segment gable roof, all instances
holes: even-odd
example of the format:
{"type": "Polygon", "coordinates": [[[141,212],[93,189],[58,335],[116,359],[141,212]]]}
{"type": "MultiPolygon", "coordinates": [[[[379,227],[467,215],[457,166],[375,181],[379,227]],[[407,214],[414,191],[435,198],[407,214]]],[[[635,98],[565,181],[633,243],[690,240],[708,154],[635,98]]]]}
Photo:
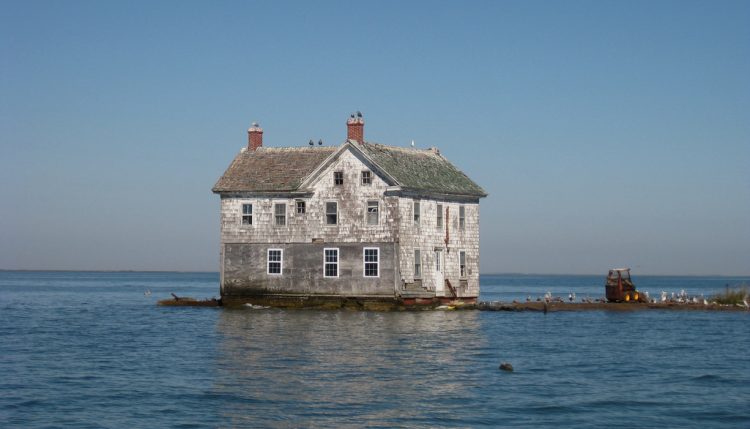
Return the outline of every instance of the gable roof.
{"type": "Polygon", "coordinates": [[[296,191],[301,183],[315,168],[336,151],[337,147],[311,147],[281,148],[261,147],[254,151],[246,150],[239,153],[213,188],[212,192],[259,192],[296,191]]]}
{"type": "Polygon", "coordinates": [[[403,189],[433,193],[483,197],[488,196],[485,191],[434,149],[424,149],[405,148],[372,143],[363,143],[354,145],[359,148],[377,165],[394,178],[403,189]]]}
{"type": "Polygon", "coordinates": [[[298,191],[304,182],[308,183],[345,150],[350,148],[361,154],[392,182],[404,190],[432,194],[467,196],[480,198],[487,196],[485,191],[434,149],[420,149],[396,147],[373,143],[362,143],[348,141],[339,147],[313,147],[279,148],[261,147],[254,151],[243,151],[238,154],[229,167],[213,188],[213,192],[281,192],[298,191]]]}

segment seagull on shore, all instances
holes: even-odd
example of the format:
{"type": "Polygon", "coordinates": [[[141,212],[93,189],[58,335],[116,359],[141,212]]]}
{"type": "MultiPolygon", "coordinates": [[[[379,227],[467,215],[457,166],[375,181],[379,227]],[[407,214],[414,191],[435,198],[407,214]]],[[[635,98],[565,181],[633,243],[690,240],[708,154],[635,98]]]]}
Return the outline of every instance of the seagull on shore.
{"type": "Polygon", "coordinates": [[[666,291],[662,291],[661,294],[661,302],[663,303],[667,301],[667,293],[666,291]]]}
{"type": "Polygon", "coordinates": [[[574,292],[570,292],[572,293],[569,293],[569,297],[568,297],[570,302],[574,302],[576,297],[576,296],[574,292]]]}

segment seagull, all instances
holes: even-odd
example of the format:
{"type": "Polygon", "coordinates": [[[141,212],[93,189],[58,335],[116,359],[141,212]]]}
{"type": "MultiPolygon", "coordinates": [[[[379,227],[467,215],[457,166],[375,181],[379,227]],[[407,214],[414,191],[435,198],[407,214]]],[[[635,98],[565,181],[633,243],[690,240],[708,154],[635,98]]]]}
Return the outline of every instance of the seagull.
{"type": "Polygon", "coordinates": [[[314,145],[314,143],[312,139],[310,140],[309,141],[309,145],[312,146],[314,145]]]}
{"type": "Polygon", "coordinates": [[[531,301],[531,297],[529,294],[526,299],[527,302],[530,302],[531,301]]]}
{"type": "Polygon", "coordinates": [[[576,297],[574,292],[570,292],[572,293],[569,293],[569,297],[568,297],[570,302],[576,301],[575,300],[576,297]]]}
{"type": "Polygon", "coordinates": [[[321,138],[318,142],[318,145],[322,145],[323,143],[322,139],[321,138]]]}
{"type": "Polygon", "coordinates": [[[414,148],[415,146],[415,142],[413,139],[411,142],[411,147],[414,148]]]}
{"type": "Polygon", "coordinates": [[[362,118],[362,113],[359,111],[357,111],[356,114],[358,118],[362,118]]]}
{"type": "Polygon", "coordinates": [[[151,296],[152,292],[151,293],[150,289],[148,289],[144,292],[144,296],[151,296]]]}

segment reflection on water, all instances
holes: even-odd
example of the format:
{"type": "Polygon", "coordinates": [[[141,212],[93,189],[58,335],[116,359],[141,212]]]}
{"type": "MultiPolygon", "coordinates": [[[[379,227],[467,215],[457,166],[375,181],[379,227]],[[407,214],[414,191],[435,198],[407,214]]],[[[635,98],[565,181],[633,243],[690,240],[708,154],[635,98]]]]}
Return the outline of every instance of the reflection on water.
{"type": "Polygon", "coordinates": [[[486,343],[477,312],[422,312],[386,313],[335,311],[237,311],[221,311],[217,324],[218,334],[216,392],[238,399],[221,408],[222,417],[233,424],[245,421],[255,424],[297,420],[313,426],[345,422],[355,426],[369,423],[386,424],[408,418],[428,418],[431,413],[443,414],[452,408],[469,406],[473,394],[471,380],[466,379],[466,349],[484,348],[486,343]]]}
{"type": "MultiPolygon", "coordinates": [[[[197,427],[522,427],[588,428],[611,427],[750,427],[750,363],[748,355],[750,312],[563,312],[559,313],[465,312],[390,312],[243,310],[157,307],[154,302],[176,291],[179,295],[210,296],[216,291],[218,275],[187,273],[30,273],[0,272],[0,428],[197,427]],[[514,363],[514,373],[497,370],[501,361],[514,363]]],[[[591,286],[589,279],[566,276],[483,276],[483,294],[563,292],[571,288],[581,295],[591,286]]],[[[639,282],[657,290],[723,287],[726,278],[662,278],[639,282]]]]}

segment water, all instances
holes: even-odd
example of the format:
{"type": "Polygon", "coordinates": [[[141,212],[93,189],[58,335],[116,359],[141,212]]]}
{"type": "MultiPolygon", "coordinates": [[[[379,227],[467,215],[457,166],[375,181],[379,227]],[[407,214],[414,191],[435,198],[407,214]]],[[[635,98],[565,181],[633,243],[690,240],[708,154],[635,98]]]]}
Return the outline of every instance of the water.
{"type": "MultiPolygon", "coordinates": [[[[79,427],[448,427],[513,426],[602,427],[750,427],[747,407],[750,402],[750,312],[714,312],[686,311],[519,313],[493,312],[390,312],[246,310],[156,307],[155,300],[168,297],[170,292],[198,297],[215,296],[218,279],[215,273],[56,273],[0,272],[0,428],[79,427]],[[513,374],[497,370],[503,360],[515,365],[513,374]]],[[[580,296],[600,297],[602,277],[509,276],[483,276],[483,300],[516,299],[541,295],[547,290],[562,296],[573,290],[580,296]]],[[[709,293],[749,281],[745,278],[635,278],[640,289],[709,293]]]]}

